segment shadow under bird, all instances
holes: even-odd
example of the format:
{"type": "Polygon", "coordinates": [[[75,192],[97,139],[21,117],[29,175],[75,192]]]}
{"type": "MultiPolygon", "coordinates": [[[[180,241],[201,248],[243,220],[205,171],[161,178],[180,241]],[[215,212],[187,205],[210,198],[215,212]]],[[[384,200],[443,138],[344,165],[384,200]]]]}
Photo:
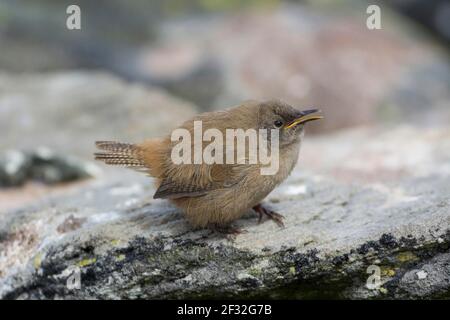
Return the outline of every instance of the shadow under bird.
{"type": "Polygon", "coordinates": [[[274,175],[261,175],[262,163],[235,163],[191,164],[187,163],[175,164],[172,158],[172,148],[180,141],[172,141],[171,136],[146,140],[142,143],[134,144],[106,141],[97,141],[96,146],[104,152],[95,153],[95,158],[108,164],[129,167],[143,171],[156,179],[157,189],[154,198],[168,199],[181,209],[192,226],[196,228],[207,228],[227,234],[237,234],[242,231],[230,224],[252,209],[259,214],[259,221],[265,216],[283,227],[283,216],[264,207],[261,202],[273,189],[288,177],[297,162],[305,123],[323,118],[318,109],[301,111],[285,103],[277,100],[263,101],[248,101],[238,106],[222,111],[202,113],[183,123],[180,127],[194,133],[194,121],[201,121],[203,131],[212,128],[220,130],[224,135],[227,129],[255,129],[276,130],[278,134],[279,167],[274,175]]]}

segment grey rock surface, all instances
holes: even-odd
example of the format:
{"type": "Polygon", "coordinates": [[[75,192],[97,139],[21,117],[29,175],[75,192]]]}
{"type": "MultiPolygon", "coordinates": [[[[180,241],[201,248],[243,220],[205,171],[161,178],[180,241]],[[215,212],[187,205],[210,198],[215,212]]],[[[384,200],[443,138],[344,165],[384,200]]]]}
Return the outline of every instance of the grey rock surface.
{"type": "Polygon", "coordinates": [[[0,297],[26,299],[81,298],[200,298],[239,297],[301,298],[428,298],[448,296],[450,288],[448,262],[450,237],[450,128],[418,129],[413,127],[357,129],[318,138],[308,137],[302,149],[300,162],[290,178],[267,198],[267,205],[286,216],[284,230],[268,220],[258,225],[256,214],[251,212],[234,224],[249,231],[232,241],[207,230],[192,230],[184,219],[181,212],[166,201],[151,199],[154,191],[151,180],[133,172],[115,170],[61,196],[48,198],[25,208],[3,212],[0,216],[0,297]],[[372,289],[367,288],[368,268],[372,264],[381,270],[378,286],[372,289]]]}
{"type": "Polygon", "coordinates": [[[450,286],[450,254],[447,252],[438,255],[417,266],[403,275],[398,281],[397,287],[392,286],[397,297],[409,297],[418,298],[430,296],[449,298],[450,296],[448,289],[450,286]]]}
{"type": "Polygon", "coordinates": [[[62,154],[58,154],[46,148],[38,148],[38,149],[26,152],[15,150],[10,150],[0,154],[0,187],[14,187],[21,186],[31,180],[38,181],[45,184],[54,184],[85,179],[91,177],[97,173],[99,169],[90,162],[82,161],[79,159],[62,154]]]}
{"type": "Polygon", "coordinates": [[[95,148],[93,140],[117,139],[133,142],[168,133],[170,129],[191,116],[195,113],[195,106],[168,95],[164,90],[136,84],[130,84],[106,73],[94,72],[74,71],[72,72],[58,72],[42,74],[18,74],[0,73],[0,127],[2,131],[0,142],[0,149],[34,149],[39,146],[44,146],[61,153],[89,158],[95,148]]]}

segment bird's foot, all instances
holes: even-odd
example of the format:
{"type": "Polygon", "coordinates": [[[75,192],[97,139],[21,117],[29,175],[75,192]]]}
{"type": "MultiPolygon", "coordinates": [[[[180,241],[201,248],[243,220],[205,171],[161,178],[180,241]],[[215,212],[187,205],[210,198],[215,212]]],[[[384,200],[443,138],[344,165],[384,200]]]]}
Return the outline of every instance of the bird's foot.
{"type": "Polygon", "coordinates": [[[280,227],[284,227],[284,223],[283,222],[284,216],[278,213],[266,208],[260,204],[259,204],[255,206],[254,205],[253,210],[259,214],[258,224],[259,222],[260,224],[264,215],[268,217],[268,219],[272,220],[273,221],[280,227]]]}
{"type": "Polygon", "coordinates": [[[233,225],[217,225],[215,224],[210,227],[211,230],[226,236],[228,240],[235,240],[236,236],[240,234],[246,233],[248,232],[247,230],[232,226],[233,225]]]}

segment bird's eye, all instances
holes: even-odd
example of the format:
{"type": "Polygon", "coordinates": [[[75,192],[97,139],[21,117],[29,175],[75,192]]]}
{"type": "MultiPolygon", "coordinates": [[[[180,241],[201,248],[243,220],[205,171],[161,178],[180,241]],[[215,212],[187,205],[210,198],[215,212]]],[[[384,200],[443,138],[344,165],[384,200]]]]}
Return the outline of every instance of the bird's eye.
{"type": "Polygon", "coordinates": [[[280,120],[276,120],[274,123],[275,126],[277,127],[281,127],[283,124],[284,123],[280,120]]]}

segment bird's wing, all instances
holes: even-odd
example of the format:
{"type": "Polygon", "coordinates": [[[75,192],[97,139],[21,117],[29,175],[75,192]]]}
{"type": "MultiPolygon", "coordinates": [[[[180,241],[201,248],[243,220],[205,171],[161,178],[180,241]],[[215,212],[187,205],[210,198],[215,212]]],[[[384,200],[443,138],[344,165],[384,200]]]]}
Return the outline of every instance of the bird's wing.
{"type": "MultiPolygon", "coordinates": [[[[164,156],[159,159],[164,159],[163,174],[159,177],[161,182],[159,187],[153,198],[168,198],[173,199],[185,197],[197,197],[202,196],[213,190],[228,188],[236,184],[247,176],[248,170],[252,170],[252,166],[238,163],[248,163],[247,155],[243,155],[244,159],[234,164],[184,164],[176,165],[171,162],[171,154],[172,148],[179,141],[171,141],[167,138],[167,146],[171,145],[172,147],[168,147],[164,156]]],[[[182,127],[190,132],[191,136],[195,135],[194,130],[194,121],[201,121],[203,130],[211,128],[218,129],[225,135],[229,123],[236,123],[237,128],[247,128],[254,127],[253,122],[249,123],[242,123],[242,116],[243,108],[238,109],[236,108],[225,111],[220,111],[201,114],[197,116],[193,119],[185,122],[182,127]]],[[[191,154],[195,154],[195,141],[191,141],[191,154]]],[[[224,145],[224,149],[223,154],[227,160],[226,152],[233,152],[233,159],[235,158],[234,151],[227,151],[224,145]]],[[[248,113],[254,115],[254,109],[249,109],[248,113]]],[[[210,143],[203,141],[203,149],[210,143]]],[[[245,118],[254,119],[249,116],[245,118]]]]}
{"type": "Polygon", "coordinates": [[[154,195],[154,198],[165,198],[174,199],[186,197],[198,197],[203,196],[213,190],[228,188],[236,184],[243,179],[248,168],[242,165],[214,164],[212,165],[182,165],[172,168],[171,172],[163,178],[159,187],[154,195]]]}

